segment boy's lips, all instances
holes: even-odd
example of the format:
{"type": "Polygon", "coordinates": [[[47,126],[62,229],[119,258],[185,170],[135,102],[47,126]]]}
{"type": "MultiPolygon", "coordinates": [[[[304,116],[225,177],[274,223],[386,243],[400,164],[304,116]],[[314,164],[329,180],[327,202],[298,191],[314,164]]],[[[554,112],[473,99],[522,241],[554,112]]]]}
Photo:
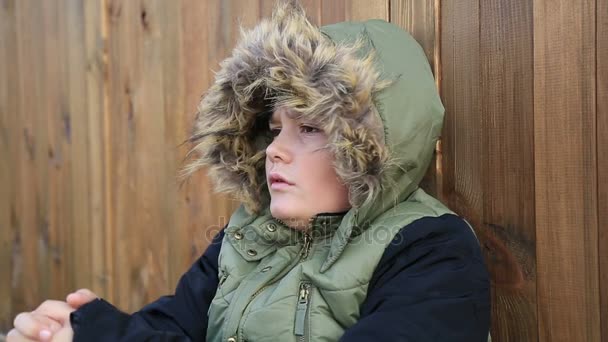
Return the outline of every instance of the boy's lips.
{"type": "Polygon", "coordinates": [[[271,172],[273,173],[270,173],[268,179],[268,183],[270,184],[270,188],[274,190],[284,189],[290,186],[295,185],[293,183],[280,174],[275,172],[271,172]]]}
{"type": "Polygon", "coordinates": [[[288,188],[292,186],[292,185],[289,184],[284,182],[275,182],[271,184],[270,188],[273,190],[283,190],[288,188]]]}

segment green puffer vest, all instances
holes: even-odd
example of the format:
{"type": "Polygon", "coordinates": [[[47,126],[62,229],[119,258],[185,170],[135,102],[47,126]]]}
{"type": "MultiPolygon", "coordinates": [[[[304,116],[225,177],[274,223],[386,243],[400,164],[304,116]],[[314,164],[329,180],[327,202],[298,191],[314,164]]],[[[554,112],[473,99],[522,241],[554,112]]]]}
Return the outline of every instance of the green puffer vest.
{"type": "Polygon", "coordinates": [[[360,22],[343,22],[318,28],[310,23],[295,1],[286,1],[273,12],[272,20],[265,20],[244,34],[230,57],[223,61],[215,82],[200,103],[195,133],[196,149],[200,156],[196,166],[209,166],[209,174],[218,190],[238,195],[243,204],[231,217],[222,242],[218,265],[220,283],[208,312],[207,341],[273,342],[304,341],[336,341],[359,319],[359,308],[366,297],[371,277],[387,246],[401,229],[419,218],[441,216],[452,211],[417,187],[430,165],[443,122],[444,111],[430,66],[422,48],[411,35],[396,25],[377,19],[360,22]],[[313,217],[305,233],[291,229],[270,215],[264,167],[264,151],[267,144],[255,130],[267,95],[277,102],[272,105],[286,105],[299,110],[305,121],[322,122],[335,158],[335,168],[350,190],[352,209],[340,215],[322,214],[313,217]],[[375,200],[358,202],[367,189],[375,200]],[[390,80],[390,86],[382,87],[383,80],[390,80]]]}
{"type": "Polygon", "coordinates": [[[250,222],[251,217],[241,208],[231,216],[222,245],[218,264],[220,284],[210,307],[207,341],[253,341],[257,342],[296,341],[337,341],[348,327],[356,323],[359,317],[359,307],[365,299],[371,277],[386,247],[401,228],[422,217],[437,216],[453,212],[419,188],[405,201],[376,219],[370,227],[360,234],[352,234],[349,242],[338,234],[342,231],[341,226],[350,225],[350,212],[344,216],[318,215],[311,223],[312,230],[307,234],[296,232],[266,213],[250,222]]]}

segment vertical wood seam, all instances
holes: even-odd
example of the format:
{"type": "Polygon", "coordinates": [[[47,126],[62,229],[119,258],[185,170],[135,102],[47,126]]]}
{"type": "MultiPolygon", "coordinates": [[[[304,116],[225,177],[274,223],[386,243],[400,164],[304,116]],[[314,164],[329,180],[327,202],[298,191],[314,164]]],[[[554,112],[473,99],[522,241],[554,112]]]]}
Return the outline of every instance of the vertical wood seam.
{"type": "Polygon", "coordinates": [[[102,86],[103,107],[102,111],[103,115],[103,121],[102,134],[104,138],[102,145],[102,156],[104,167],[103,184],[104,192],[104,212],[103,217],[105,217],[104,238],[104,246],[103,248],[105,269],[106,295],[111,301],[115,300],[114,262],[113,255],[110,250],[113,245],[114,239],[114,228],[113,213],[111,203],[111,193],[112,189],[111,184],[111,146],[107,146],[111,140],[109,117],[109,79],[110,65],[109,50],[110,48],[109,31],[108,0],[100,0],[101,8],[101,13],[100,17],[101,23],[101,32],[103,44],[102,53],[102,65],[103,69],[102,86]]]}
{"type": "Polygon", "coordinates": [[[602,310],[601,306],[604,301],[604,297],[606,294],[602,292],[602,264],[601,260],[602,254],[601,244],[602,240],[601,238],[600,211],[601,206],[600,202],[601,198],[600,191],[600,170],[599,137],[599,110],[600,110],[598,98],[599,98],[599,87],[598,80],[599,76],[598,61],[598,23],[599,19],[598,10],[599,7],[598,0],[596,0],[594,11],[595,15],[594,30],[594,43],[593,45],[595,49],[594,60],[595,82],[594,81],[595,92],[594,96],[595,108],[595,135],[593,144],[595,145],[595,166],[596,192],[595,197],[596,201],[595,220],[596,218],[597,251],[597,285],[599,300],[598,306],[597,308],[599,312],[599,335],[601,340],[608,340],[608,336],[602,336],[604,323],[606,319],[602,319],[602,310]]]}
{"type": "Polygon", "coordinates": [[[539,283],[538,250],[539,250],[538,227],[537,194],[536,167],[537,163],[536,152],[536,96],[536,47],[535,8],[535,1],[532,1],[531,11],[532,12],[530,16],[531,20],[531,51],[532,55],[531,62],[531,77],[532,85],[531,90],[532,94],[531,98],[532,112],[531,128],[533,136],[531,140],[532,148],[532,161],[531,165],[532,169],[532,176],[534,177],[532,190],[533,194],[534,204],[534,258],[536,265],[534,269],[535,273],[535,294],[536,326],[537,341],[540,341],[541,331],[539,304],[540,300],[539,283]]]}

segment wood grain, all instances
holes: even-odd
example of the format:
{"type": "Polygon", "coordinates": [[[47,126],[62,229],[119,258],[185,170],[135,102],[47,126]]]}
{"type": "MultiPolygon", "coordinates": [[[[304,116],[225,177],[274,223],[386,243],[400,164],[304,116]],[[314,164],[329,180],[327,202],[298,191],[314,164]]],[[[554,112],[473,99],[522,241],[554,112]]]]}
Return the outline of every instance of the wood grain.
{"type": "Polygon", "coordinates": [[[325,25],[329,24],[343,21],[347,20],[347,5],[346,0],[321,0],[321,25],[325,25]]]}
{"type": "MultiPolygon", "coordinates": [[[[487,182],[494,176],[487,173],[487,154],[489,150],[487,146],[487,118],[482,108],[487,105],[483,97],[487,95],[482,85],[484,79],[481,50],[487,42],[481,40],[479,32],[482,21],[480,14],[480,2],[476,0],[440,2],[441,24],[440,44],[441,68],[440,92],[446,111],[441,142],[440,190],[437,195],[443,203],[467,220],[473,226],[482,245],[486,262],[491,272],[502,260],[504,255],[509,253],[501,242],[488,233],[490,228],[485,221],[485,204],[490,196],[504,196],[504,194],[486,194],[487,182]]],[[[492,304],[498,303],[500,292],[496,290],[496,275],[492,273],[492,304]]],[[[506,329],[498,324],[492,324],[492,334],[495,341],[502,341],[500,329],[506,329]]],[[[492,323],[500,323],[500,306],[492,305],[492,323]]]]}
{"type": "Polygon", "coordinates": [[[17,153],[20,141],[17,129],[19,122],[17,107],[18,103],[18,88],[13,85],[18,79],[17,60],[16,5],[14,1],[7,1],[0,8],[0,72],[3,76],[0,80],[0,157],[0,214],[0,280],[0,321],[0,329],[12,325],[13,292],[14,272],[17,266],[15,262],[19,254],[15,240],[17,236],[16,189],[16,182],[18,175],[17,153]]]}
{"type": "Polygon", "coordinates": [[[109,1],[107,5],[109,60],[108,80],[109,98],[108,130],[112,133],[112,139],[106,142],[106,150],[111,154],[107,160],[109,164],[108,187],[110,202],[109,211],[110,227],[113,231],[112,272],[110,279],[114,285],[112,302],[121,308],[130,312],[153,299],[151,293],[168,292],[167,253],[168,230],[163,219],[167,175],[164,171],[166,145],[164,127],[164,107],[162,69],[161,34],[160,17],[163,10],[158,2],[137,3],[133,2],[109,1]]]}
{"type": "Polygon", "coordinates": [[[597,210],[598,216],[598,237],[599,279],[600,309],[601,341],[608,342],[608,136],[605,132],[608,132],[608,39],[608,0],[597,0],[596,19],[596,52],[597,74],[596,87],[597,105],[596,109],[597,121],[597,164],[598,180],[597,184],[598,202],[597,210]]]}
{"type": "Polygon", "coordinates": [[[534,164],[533,41],[532,4],[527,1],[503,1],[497,0],[480,2],[480,73],[482,142],[483,174],[483,225],[487,255],[494,285],[493,320],[493,338],[497,341],[537,341],[535,227],[534,198],[534,164]]]}
{"type": "Polygon", "coordinates": [[[479,37],[477,33],[479,25],[479,6],[476,0],[441,2],[442,29],[441,36],[441,95],[446,111],[441,145],[442,157],[442,188],[438,194],[441,200],[448,204],[451,208],[468,219],[478,230],[481,226],[483,214],[482,151],[483,118],[481,114],[479,37]]]}
{"type": "MultiPolygon", "coordinates": [[[[41,206],[48,195],[46,179],[38,178],[48,170],[45,164],[48,151],[44,148],[46,144],[47,131],[46,122],[42,121],[46,118],[45,106],[46,98],[44,58],[45,52],[42,39],[45,35],[43,7],[36,6],[30,2],[15,2],[15,20],[17,37],[16,54],[17,59],[11,63],[18,69],[18,78],[12,81],[17,90],[16,114],[18,118],[15,129],[18,141],[15,159],[16,172],[14,205],[15,209],[15,230],[12,283],[13,287],[13,310],[22,311],[34,307],[40,295],[45,296],[49,293],[41,293],[40,261],[46,256],[44,252],[48,250],[48,217],[44,217],[41,206]],[[38,23],[38,25],[29,25],[30,21],[38,23]]],[[[57,78],[56,83],[62,81],[57,78]]]]}
{"type": "Polygon", "coordinates": [[[371,19],[382,19],[390,22],[389,4],[389,0],[351,0],[346,2],[346,20],[350,20],[357,21],[371,19]]]}
{"type": "Polygon", "coordinates": [[[361,21],[374,18],[385,19],[383,20],[389,21],[389,0],[376,0],[372,1],[358,0],[323,0],[321,3],[321,24],[324,25],[344,21],[361,21]]]}
{"type": "MultiPolygon", "coordinates": [[[[66,18],[59,20],[59,14],[65,10],[65,3],[51,4],[46,2],[41,8],[42,17],[40,26],[47,37],[39,45],[42,51],[40,62],[44,68],[39,81],[42,91],[41,98],[42,109],[36,113],[36,120],[40,126],[44,127],[44,134],[41,129],[36,135],[37,142],[41,148],[36,169],[39,175],[36,181],[37,211],[40,239],[43,243],[39,245],[40,260],[37,269],[40,278],[44,279],[39,286],[40,296],[59,298],[66,296],[60,290],[74,286],[75,272],[69,272],[78,261],[73,253],[75,247],[69,243],[75,237],[74,220],[75,209],[82,203],[75,203],[75,192],[73,167],[79,165],[74,161],[72,152],[76,144],[83,142],[79,139],[74,139],[74,117],[79,112],[74,110],[79,104],[70,102],[70,78],[68,36],[66,18]]],[[[77,125],[78,135],[85,134],[81,126],[77,125]]],[[[86,273],[89,269],[83,269],[78,272],[86,273]]],[[[81,229],[87,230],[86,226],[81,229]]]]}
{"type": "Polygon", "coordinates": [[[597,146],[595,67],[595,0],[573,2],[564,0],[552,2],[534,1],[534,99],[535,193],[537,265],[538,319],[539,339],[543,341],[600,341],[600,298],[598,284],[598,251],[597,146]]]}
{"type": "MultiPolygon", "coordinates": [[[[249,27],[271,12],[275,0],[147,1],[104,0],[16,1],[0,0],[0,160],[0,328],[7,332],[17,312],[30,310],[47,298],[61,299],[74,288],[89,287],[127,312],[172,291],[179,278],[225,224],[238,203],[215,193],[203,169],[182,185],[176,177],[188,147],[187,140],[200,96],[212,83],[220,61],[229,55],[239,35],[238,24],[249,27]]],[[[608,0],[558,1],[398,0],[301,0],[311,20],[320,25],[346,20],[386,19],[410,31],[423,48],[433,68],[447,112],[437,166],[425,178],[426,189],[474,224],[492,275],[493,296],[492,331],[494,341],[608,341],[608,137],[608,67],[608,0]]]]}
{"type": "MultiPolygon", "coordinates": [[[[80,156],[88,166],[88,178],[85,189],[80,190],[85,193],[88,204],[89,215],[86,223],[90,233],[89,238],[91,277],[89,285],[79,281],[75,287],[84,286],[99,294],[109,294],[110,288],[107,275],[110,263],[108,249],[111,244],[109,231],[106,227],[107,217],[107,174],[106,170],[107,164],[104,141],[108,141],[111,133],[107,129],[107,86],[105,79],[108,71],[106,19],[106,9],[103,1],[90,1],[82,3],[82,17],[83,35],[81,43],[83,47],[84,69],[84,78],[87,102],[84,110],[87,120],[85,130],[87,144],[86,155],[80,156]]],[[[74,49],[80,49],[81,45],[74,43],[74,49]]]]}

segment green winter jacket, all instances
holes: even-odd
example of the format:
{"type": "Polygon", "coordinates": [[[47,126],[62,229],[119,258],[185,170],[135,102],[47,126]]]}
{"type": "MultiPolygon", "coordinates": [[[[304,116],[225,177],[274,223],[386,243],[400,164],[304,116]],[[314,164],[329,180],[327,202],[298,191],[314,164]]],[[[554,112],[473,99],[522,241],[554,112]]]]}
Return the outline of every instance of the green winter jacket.
{"type": "Polygon", "coordinates": [[[437,93],[433,76],[421,47],[408,33],[385,21],[345,22],[318,28],[311,24],[296,1],[285,1],[276,6],[272,18],[245,32],[230,57],[223,61],[215,82],[201,100],[192,138],[197,159],[187,168],[188,173],[205,166],[218,191],[228,192],[243,203],[188,272],[181,277],[173,295],[161,297],[133,314],[126,314],[101,298],[86,304],[69,315],[75,341],[247,341],[251,342],[278,341],[484,341],[490,325],[490,282],[477,239],[467,223],[417,186],[429,165],[442,124],[444,109],[437,93]],[[334,157],[336,173],[348,188],[351,209],[342,213],[320,213],[311,219],[307,230],[293,230],[269,214],[269,196],[264,170],[265,150],[271,140],[268,131],[268,113],[278,106],[286,106],[325,131],[334,157]]]}
{"type": "Polygon", "coordinates": [[[219,286],[208,312],[207,341],[336,341],[359,319],[359,307],[366,297],[371,276],[386,247],[402,228],[422,217],[437,217],[452,211],[417,187],[429,165],[442,126],[444,109],[437,92],[434,78],[422,48],[405,30],[383,20],[339,23],[318,28],[310,23],[301,7],[296,2],[283,2],[276,7],[272,17],[245,31],[231,56],[223,61],[215,82],[202,99],[192,140],[199,157],[190,171],[206,166],[217,190],[232,194],[244,204],[231,216],[221,247],[218,266],[219,286]],[[271,109],[283,105],[296,109],[305,118],[327,129],[330,146],[336,159],[336,170],[348,186],[352,209],[342,215],[320,214],[311,220],[308,232],[297,232],[271,216],[268,209],[269,196],[264,177],[264,151],[269,142],[262,119],[271,109]]]}

